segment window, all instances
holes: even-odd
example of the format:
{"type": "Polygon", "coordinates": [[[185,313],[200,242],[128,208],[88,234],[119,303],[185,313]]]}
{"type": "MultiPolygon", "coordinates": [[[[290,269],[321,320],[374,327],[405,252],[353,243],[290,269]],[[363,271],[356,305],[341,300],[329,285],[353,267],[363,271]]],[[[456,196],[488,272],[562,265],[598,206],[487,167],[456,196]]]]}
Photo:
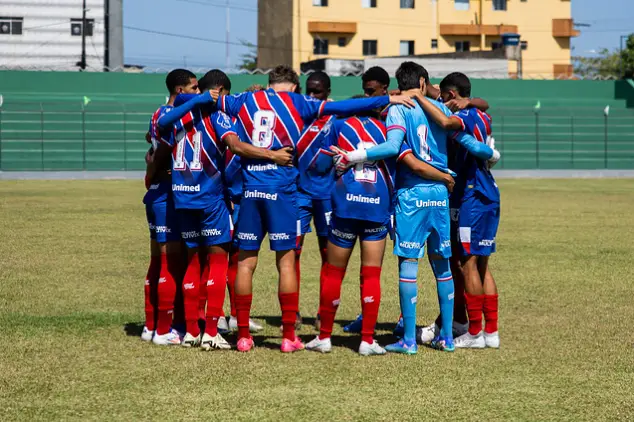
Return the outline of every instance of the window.
{"type": "Polygon", "coordinates": [[[507,0],[493,0],[493,10],[500,11],[506,11],[507,9],[507,0]]]}
{"type": "Polygon", "coordinates": [[[520,43],[522,51],[523,50],[527,50],[528,46],[528,45],[527,41],[521,41],[520,43]]]}
{"type": "Polygon", "coordinates": [[[414,54],[414,41],[400,41],[400,56],[410,56],[414,54]]]}
{"type": "Polygon", "coordinates": [[[313,0],[313,6],[320,7],[327,7],[328,5],[328,0],[313,0]]]}
{"type": "Polygon", "coordinates": [[[470,41],[456,41],[455,44],[455,51],[458,52],[466,52],[470,51],[470,41]]]}
{"type": "MultiPolygon", "coordinates": [[[[71,19],[71,36],[82,36],[82,19],[71,19]]],[[[86,19],[86,23],[85,36],[93,36],[94,23],[94,19],[86,19]]]]}
{"type": "Polygon", "coordinates": [[[454,6],[456,10],[469,10],[470,4],[469,5],[469,0],[454,0],[454,6]]]}
{"type": "Polygon", "coordinates": [[[431,48],[433,49],[437,49],[438,47],[438,40],[436,39],[431,39],[431,48]]]}
{"type": "Polygon", "coordinates": [[[415,7],[415,1],[413,0],[400,0],[400,8],[403,9],[414,9],[415,7]]]}
{"type": "Polygon", "coordinates": [[[491,46],[493,51],[494,50],[501,49],[503,46],[504,45],[500,42],[492,42],[491,46]]]}
{"type": "Polygon", "coordinates": [[[363,55],[370,56],[377,55],[377,40],[363,40],[363,55]]]}
{"type": "Polygon", "coordinates": [[[0,34],[5,35],[22,35],[23,18],[13,17],[0,17],[0,34]]]}
{"type": "Polygon", "coordinates": [[[345,37],[339,37],[338,40],[338,46],[341,47],[345,47],[347,43],[347,38],[345,37]]]}
{"type": "Polygon", "coordinates": [[[328,54],[328,48],[329,44],[327,39],[323,39],[317,38],[314,41],[313,53],[315,54],[324,55],[328,54]]]}
{"type": "Polygon", "coordinates": [[[376,8],[377,6],[377,0],[362,0],[362,7],[365,8],[376,8]]]}

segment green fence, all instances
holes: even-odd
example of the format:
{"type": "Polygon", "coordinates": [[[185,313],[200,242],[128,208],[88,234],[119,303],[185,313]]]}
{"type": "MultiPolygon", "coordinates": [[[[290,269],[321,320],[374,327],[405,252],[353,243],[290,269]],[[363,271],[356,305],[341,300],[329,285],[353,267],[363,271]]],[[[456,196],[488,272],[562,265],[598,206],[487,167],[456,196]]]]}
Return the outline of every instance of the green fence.
{"type": "MultiPolygon", "coordinates": [[[[158,105],[165,101],[163,81],[165,75],[144,75],[32,72],[0,72],[0,90],[5,102],[0,108],[0,169],[4,171],[17,170],[140,170],[144,168],[144,156],[148,146],[144,139],[150,117],[158,105]]],[[[634,88],[631,83],[603,81],[501,81],[478,80],[473,82],[474,94],[484,96],[492,104],[493,132],[503,156],[498,168],[515,169],[634,169],[634,110],[634,88]],[[608,115],[604,113],[606,105],[611,107],[608,115]]],[[[333,96],[337,99],[346,98],[360,91],[359,77],[333,78],[333,96]]],[[[252,83],[266,83],[266,76],[232,75],[234,91],[242,90],[252,83]]]]}

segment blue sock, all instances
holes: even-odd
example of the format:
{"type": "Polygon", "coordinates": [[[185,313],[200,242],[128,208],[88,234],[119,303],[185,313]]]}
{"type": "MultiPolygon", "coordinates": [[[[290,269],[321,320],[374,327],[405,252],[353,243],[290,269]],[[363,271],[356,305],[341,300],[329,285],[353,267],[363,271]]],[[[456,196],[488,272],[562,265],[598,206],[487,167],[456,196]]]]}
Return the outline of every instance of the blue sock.
{"type": "Polygon", "coordinates": [[[440,333],[441,337],[452,337],[452,328],[454,304],[454,284],[448,259],[442,259],[431,261],[431,265],[437,282],[437,291],[442,325],[440,333]]]}
{"type": "Polygon", "coordinates": [[[417,291],[417,279],[418,261],[409,261],[399,257],[399,291],[401,311],[403,315],[404,331],[404,339],[406,343],[411,344],[416,341],[416,313],[417,291]]]}

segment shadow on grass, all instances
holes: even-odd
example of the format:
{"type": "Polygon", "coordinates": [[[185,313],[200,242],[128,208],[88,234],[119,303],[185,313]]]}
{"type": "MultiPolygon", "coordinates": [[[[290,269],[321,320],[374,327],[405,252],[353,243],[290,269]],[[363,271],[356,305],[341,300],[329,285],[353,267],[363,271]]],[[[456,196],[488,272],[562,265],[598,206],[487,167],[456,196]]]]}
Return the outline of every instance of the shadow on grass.
{"type": "MultiPolygon", "coordinates": [[[[258,316],[252,315],[252,319],[253,318],[264,320],[267,325],[275,327],[281,327],[281,316],[258,316]]],[[[396,325],[396,321],[392,322],[377,322],[375,329],[377,331],[392,331],[396,325]]],[[[302,324],[307,325],[314,326],[316,318],[314,317],[310,317],[302,316],[302,324]]],[[[349,324],[355,320],[340,319],[336,319],[334,323],[343,327],[349,324]]]]}
{"type": "Polygon", "coordinates": [[[123,329],[127,336],[140,337],[144,326],[144,323],[140,322],[130,322],[125,324],[123,329]]]}

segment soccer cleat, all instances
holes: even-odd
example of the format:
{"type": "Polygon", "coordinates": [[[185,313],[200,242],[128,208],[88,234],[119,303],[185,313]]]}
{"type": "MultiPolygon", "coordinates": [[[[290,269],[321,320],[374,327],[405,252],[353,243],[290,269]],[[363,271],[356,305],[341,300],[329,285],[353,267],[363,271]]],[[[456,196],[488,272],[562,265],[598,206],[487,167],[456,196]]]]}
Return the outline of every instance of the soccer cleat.
{"type": "Polygon", "coordinates": [[[206,333],[202,336],[201,347],[204,351],[209,351],[213,349],[221,349],[226,350],[231,349],[231,345],[223,338],[221,334],[218,333],[216,336],[212,336],[206,333]]]}
{"type": "MultiPolygon", "coordinates": [[[[249,319],[249,331],[252,333],[258,332],[263,330],[263,327],[251,319],[249,319]]],[[[228,323],[229,329],[232,333],[233,332],[238,330],[237,319],[236,317],[232,316],[231,316],[229,320],[229,325],[228,323]]]]}
{"type": "Polygon", "coordinates": [[[331,352],[332,347],[330,338],[320,339],[318,335],[317,337],[306,344],[305,348],[310,351],[315,351],[323,353],[327,353],[331,352]]]}
{"type": "Polygon", "coordinates": [[[500,343],[499,332],[497,331],[493,333],[488,333],[484,332],[484,339],[486,347],[492,348],[496,348],[496,349],[500,347],[500,343]]]}
{"type": "Polygon", "coordinates": [[[386,350],[382,347],[375,341],[371,344],[367,342],[363,341],[360,344],[358,351],[360,355],[365,356],[378,355],[382,355],[386,354],[386,350]]]}
{"type": "Polygon", "coordinates": [[[393,330],[393,335],[398,338],[402,338],[404,334],[404,322],[402,317],[400,317],[397,322],[394,329],[393,330]]]}
{"type": "Polygon", "coordinates": [[[218,320],[217,328],[219,333],[225,335],[223,334],[227,334],[230,332],[228,323],[225,317],[221,316],[218,320]]]}
{"type": "Polygon", "coordinates": [[[348,324],[343,327],[344,332],[349,333],[359,333],[361,332],[362,322],[362,316],[361,314],[357,316],[355,320],[348,324]]]}
{"type": "Polygon", "coordinates": [[[186,333],[181,343],[183,347],[189,347],[187,348],[195,347],[199,346],[201,341],[201,335],[195,336],[189,333],[186,333]]]}
{"type": "Polygon", "coordinates": [[[459,323],[455,321],[453,321],[452,328],[452,332],[454,339],[458,337],[463,335],[468,332],[468,328],[469,326],[468,322],[464,324],[459,323]]]}
{"type": "Polygon", "coordinates": [[[438,326],[434,323],[430,325],[423,327],[418,327],[416,331],[416,337],[418,344],[425,344],[429,343],[433,340],[436,335],[436,332],[440,331],[438,326]]]}
{"type": "Polygon", "coordinates": [[[486,346],[484,337],[482,332],[478,333],[477,335],[473,335],[468,332],[454,339],[454,344],[456,348],[475,348],[480,349],[486,346]]]}
{"type": "Polygon", "coordinates": [[[319,312],[316,316],[315,320],[314,325],[315,330],[319,332],[321,327],[320,313],[319,315],[319,312]]]}
{"type": "Polygon", "coordinates": [[[155,345],[165,346],[180,345],[181,343],[181,339],[175,331],[171,330],[171,331],[163,335],[155,334],[152,341],[155,345]]]}
{"type": "Polygon", "coordinates": [[[254,343],[252,337],[243,337],[238,340],[237,345],[237,350],[241,352],[247,352],[254,348],[254,343]]]}
{"type": "Polygon", "coordinates": [[[284,339],[282,341],[281,348],[281,352],[286,353],[290,353],[303,350],[306,349],[304,345],[299,338],[300,337],[295,337],[295,339],[294,340],[284,339]]]}
{"type": "Polygon", "coordinates": [[[453,338],[449,337],[444,337],[436,336],[431,342],[431,347],[437,350],[449,352],[453,352],[455,349],[453,338]]]}
{"type": "Polygon", "coordinates": [[[150,330],[145,326],[144,325],[141,335],[141,340],[144,341],[148,342],[151,341],[156,331],[150,330]]]}
{"type": "Polygon", "coordinates": [[[410,344],[406,343],[404,339],[400,339],[398,342],[385,346],[385,350],[389,352],[407,354],[412,355],[417,353],[417,345],[415,341],[410,344]]]}

